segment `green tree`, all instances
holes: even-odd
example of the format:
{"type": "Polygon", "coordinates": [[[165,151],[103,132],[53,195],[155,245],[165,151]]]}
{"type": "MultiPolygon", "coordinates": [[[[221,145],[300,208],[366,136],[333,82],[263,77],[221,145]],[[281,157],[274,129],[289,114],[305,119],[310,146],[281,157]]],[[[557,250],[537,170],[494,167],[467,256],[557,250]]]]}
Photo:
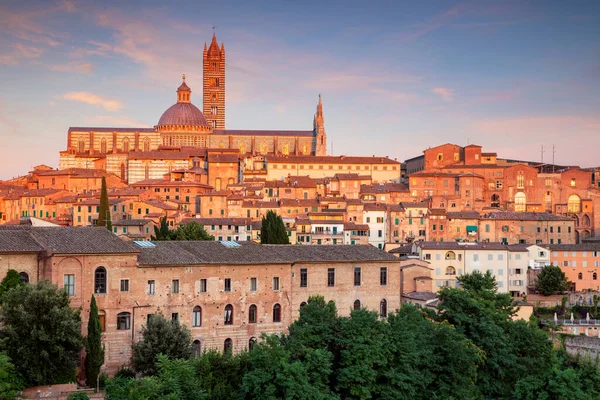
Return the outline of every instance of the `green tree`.
{"type": "Polygon", "coordinates": [[[10,289],[14,288],[18,288],[24,286],[24,284],[21,280],[19,273],[13,269],[9,269],[6,275],[0,284],[0,305],[5,295],[10,289]]]}
{"type": "Polygon", "coordinates": [[[170,240],[174,240],[175,238],[174,232],[170,230],[167,220],[167,216],[165,214],[160,220],[159,226],[154,226],[155,235],[150,238],[153,240],[159,241],[170,240]]]}
{"type": "Polygon", "coordinates": [[[17,371],[10,358],[5,353],[0,353],[0,400],[10,400],[18,398],[19,393],[24,389],[24,383],[21,374],[17,371]]]}
{"type": "Polygon", "coordinates": [[[69,395],[66,400],[89,400],[89,396],[84,392],[74,392],[69,395]]]}
{"type": "Polygon", "coordinates": [[[100,200],[100,204],[97,223],[95,224],[98,226],[102,226],[106,227],[110,231],[112,231],[112,227],[110,209],[110,205],[108,197],[106,181],[105,177],[102,177],[101,195],[100,200]]]}
{"type": "Polygon", "coordinates": [[[195,221],[192,221],[180,226],[175,230],[174,235],[174,240],[214,240],[214,236],[208,234],[202,225],[201,225],[195,221]]]}
{"type": "Polygon", "coordinates": [[[47,281],[41,281],[34,285],[26,285],[8,292],[2,305],[2,321],[4,325],[0,331],[0,335],[3,339],[3,347],[17,369],[24,376],[27,385],[55,384],[75,381],[75,369],[82,344],[80,310],[71,308],[68,293],[47,281]]]}
{"type": "Polygon", "coordinates": [[[570,284],[566,276],[559,266],[545,266],[539,274],[536,285],[536,290],[545,295],[549,295],[562,293],[568,290],[570,284]]]}
{"type": "Polygon", "coordinates": [[[193,353],[192,340],[190,332],[186,327],[181,325],[178,320],[167,320],[160,312],[149,319],[147,325],[143,327],[142,332],[143,339],[133,345],[133,366],[136,371],[146,375],[155,375],[157,372],[156,363],[158,354],[162,354],[172,359],[188,359],[192,357],[193,353]]]}
{"type": "Polygon", "coordinates": [[[274,211],[271,210],[267,212],[266,216],[262,218],[261,233],[261,244],[289,244],[289,238],[285,226],[281,217],[277,215],[274,211]]]}
{"type": "Polygon", "coordinates": [[[478,292],[489,291],[495,292],[498,287],[494,274],[493,276],[489,270],[484,274],[478,271],[474,271],[473,273],[463,275],[457,278],[462,288],[466,290],[474,291],[478,292]]]}
{"type": "Polygon", "coordinates": [[[100,371],[100,369],[104,361],[104,352],[101,341],[101,327],[98,310],[94,294],[91,298],[87,336],[85,342],[86,348],[85,369],[87,386],[95,387],[100,371]]]}
{"type": "Polygon", "coordinates": [[[228,400],[232,398],[232,394],[240,393],[242,385],[242,380],[249,368],[250,364],[250,358],[248,352],[239,353],[235,356],[231,356],[230,352],[225,353],[210,350],[203,353],[201,357],[195,360],[196,373],[199,378],[201,387],[212,400],[228,400]]]}

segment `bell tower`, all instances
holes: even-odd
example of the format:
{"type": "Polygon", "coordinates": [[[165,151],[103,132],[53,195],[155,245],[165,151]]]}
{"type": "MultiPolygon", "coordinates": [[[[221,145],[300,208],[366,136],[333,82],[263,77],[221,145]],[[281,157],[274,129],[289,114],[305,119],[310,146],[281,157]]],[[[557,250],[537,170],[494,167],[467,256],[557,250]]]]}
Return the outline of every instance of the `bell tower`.
{"type": "Polygon", "coordinates": [[[324,127],[324,122],[322,104],[322,99],[320,94],[316,113],[314,118],[313,127],[313,132],[315,139],[314,155],[318,156],[323,156],[327,155],[327,138],[324,127]]]}
{"type": "Polygon", "coordinates": [[[212,40],[208,49],[206,43],[204,44],[203,61],[203,113],[211,128],[220,130],[225,129],[225,53],[224,44],[222,43],[220,49],[216,37],[216,33],[213,32],[212,40]]]}

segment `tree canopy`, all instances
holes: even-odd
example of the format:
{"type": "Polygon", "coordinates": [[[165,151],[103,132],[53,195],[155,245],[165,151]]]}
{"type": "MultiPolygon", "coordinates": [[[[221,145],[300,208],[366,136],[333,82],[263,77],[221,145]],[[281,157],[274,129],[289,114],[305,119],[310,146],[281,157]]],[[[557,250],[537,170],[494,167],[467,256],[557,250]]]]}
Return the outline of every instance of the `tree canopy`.
{"type": "Polygon", "coordinates": [[[560,294],[568,290],[570,284],[565,274],[559,266],[547,266],[542,269],[537,278],[536,289],[538,291],[544,295],[560,294]]]}
{"type": "Polygon", "coordinates": [[[155,233],[151,240],[214,240],[214,236],[207,233],[203,226],[195,221],[191,221],[176,228],[171,230],[169,227],[167,220],[167,216],[165,216],[160,219],[160,225],[154,227],[155,233]]]}
{"type": "Polygon", "coordinates": [[[110,209],[110,205],[108,197],[106,181],[105,177],[102,177],[101,193],[99,210],[98,217],[96,225],[98,226],[102,226],[106,227],[110,231],[112,231],[112,227],[110,209]]]}
{"type": "Polygon", "coordinates": [[[24,285],[18,272],[13,269],[9,269],[6,276],[5,276],[0,284],[0,305],[2,302],[4,297],[9,290],[14,288],[18,288],[24,286],[24,285]]]}
{"type": "Polygon", "coordinates": [[[262,218],[261,233],[261,244],[289,244],[289,238],[287,234],[286,228],[281,217],[277,215],[274,211],[271,210],[267,212],[266,216],[262,218]]]}
{"type": "Polygon", "coordinates": [[[191,335],[188,329],[184,326],[180,324],[178,320],[167,320],[160,312],[148,319],[147,325],[142,328],[142,339],[133,345],[133,355],[132,360],[134,369],[139,372],[145,375],[153,375],[157,373],[157,367],[156,363],[158,354],[162,354],[167,356],[172,359],[184,359],[191,358],[193,352],[191,335]]]}
{"type": "Polygon", "coordinates": [[[71,308],[67,292],[46,281],[41,281],[34,285],[26,285],[10,291],[6,294],[2,306],[2,321],[4,325],[0,331],[3,349],[12,360],[18,372],[22,374],[27,384],[32,386],[37,385],[73,382],[75,378],[75,370],[82,344],[80,310],[71,308]]]}

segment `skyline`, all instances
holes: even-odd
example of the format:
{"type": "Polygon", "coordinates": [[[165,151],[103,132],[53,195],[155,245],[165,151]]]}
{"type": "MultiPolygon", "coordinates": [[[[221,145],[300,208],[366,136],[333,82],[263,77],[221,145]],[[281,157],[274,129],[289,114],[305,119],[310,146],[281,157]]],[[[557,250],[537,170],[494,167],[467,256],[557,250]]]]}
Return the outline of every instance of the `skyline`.
{"type": "Polygon", "coordinates": [[[474,142],[504,158],[540,161],[540,146],[545,145],[544,161],[551,162],[551,145],[557,145],[556,164],[598,166],[593,150],[600,142],[600,5],[589,2],[544,2],[543,6],[509,1],[496,6],[477,2],[438,1],[434,4],[390,3],[375,9],[361,3],[293,4],[271,5],[264,1],[252,5],[229,2],[220,7],[181,2],[165,7],[160,2],[96,5],[92,3],[60,1],[0,6],[0,75],[5,86],[0,97],[0,132],[4,145],[0,180],[26,174],[36,164],[58,165],[58,152],[64,149],[69,126],[153,127],[166,109],[175,102],[175,91],[184,72],[192,92],[192,102],[201,107],[202,47],[210,41],[215,24],[217,37],[227,50],[227,129],[310,129],[319,94],[323,95],[325,125],[332,154],[389,156],[400,161],[420,155],[424,149],[448,142],[464,145],[474,142]]]}

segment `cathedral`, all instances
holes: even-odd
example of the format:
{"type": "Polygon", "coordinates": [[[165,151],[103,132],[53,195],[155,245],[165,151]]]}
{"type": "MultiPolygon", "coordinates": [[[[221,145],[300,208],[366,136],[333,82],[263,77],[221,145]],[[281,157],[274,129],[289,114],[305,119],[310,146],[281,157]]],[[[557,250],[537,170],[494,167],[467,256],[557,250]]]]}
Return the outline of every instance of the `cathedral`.
{"type": "MultiPolygon", "coordinates": [[[[76,168],[103,169],[118,176],[128,184],[151,179],[161,179],[175,171],[189,175],[206,176],[211,161],[235,167],[235,181],[240,179],[239,172],[241,164],[251,164],[271,156],[279,157],[288,155],[317,156],[327,156],[322,104],[320,95],[312,130],[249,130],[225,129],[226,66],[224,45],[219,46],[215,33],[209,46],[204,45],[203,60],[203,102],[202,111],[192,103],[192,91],[186,82],[185,75],[181,84],[177,89],[177,102],[166,110],[153,128],[73,127],[69,128],[67,150],[60,152],[59,169],[76,168]]],[[[196,179],[210,184],[212,179],[196,179]]]]}

